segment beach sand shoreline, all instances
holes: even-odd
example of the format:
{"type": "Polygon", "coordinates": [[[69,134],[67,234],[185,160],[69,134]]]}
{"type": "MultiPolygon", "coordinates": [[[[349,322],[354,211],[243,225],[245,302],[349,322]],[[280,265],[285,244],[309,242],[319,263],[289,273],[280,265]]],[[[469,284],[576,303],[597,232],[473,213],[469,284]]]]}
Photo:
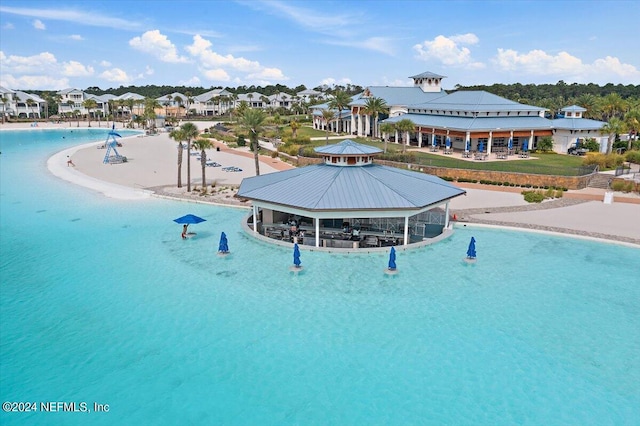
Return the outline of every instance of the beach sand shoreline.
{"type": "MultiPolygon", "coordinates": [[[[215,147],[207,151],[207,158],[219,163],[222,167],[206,167],[207,193],[202,196],[201,165],[194,155],[184,156],[182,169],[183,187],[177,188],[177,143],[169,138],[168,132],[152,136],[141,135],[124,138],[118,152],[129,160],[121,164],[103,164],[105,150],[97,148],[104,140],[69,148],[54,154],[47,162],[48,169],[57,177],[114,198],[132,200],[158,196],[186,201],[249,208],[251,204],[235,197],[235,191],[245,177],[255,176],[254,156],[246,149],[232,149],[219,142],[215,142],[215,147]],[[191,163],[192,192],[186,192],[186,157],[191,163]],[[228,166],[240,167],[241,172],[227,172],[222,169],[228,166]],[[67,164],[68,155],[76,167],[67,164]]],[[[456,216],[458,226],[478,224],[542,231],[625,243],[640,246],[640,227],[634,225],[640,215],[640,197],[635,194],[615,193],[614,203],[604,204],[604,190],[591,189],[568,191],[562,199],[536,204],[527,203],[518,189],[472,184],[458,184],[467,191],[467,195],[453,199],[450,204],[450,214],[456,216]]],[[[278,158],[260,155],[261,175],[294,167],[278,158]]],[[[11,123],[3,125],[0,129],[33,129],[29,123],[11,123]]],[[[40,123],[38,128],[69,128],[69,123],[40,123]]],[[[201,129],[212,126],[217,122],[193,122],[201,129]]],[[[102,127],[109,128],[103,121],[102,127]]]]}

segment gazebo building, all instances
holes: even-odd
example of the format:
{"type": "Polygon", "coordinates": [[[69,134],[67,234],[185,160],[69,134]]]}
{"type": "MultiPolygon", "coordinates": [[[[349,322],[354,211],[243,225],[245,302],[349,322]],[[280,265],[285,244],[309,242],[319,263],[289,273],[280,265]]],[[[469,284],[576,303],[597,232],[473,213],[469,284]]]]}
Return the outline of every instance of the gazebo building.
{"type": "Polygon", "coordinates": [[[335,144],[314,148],[323,157],[322,163],[244,179],[236,196],[252,201],[253,210],[246,223],[253,234],[287,242],[294,242],[308,246],[357,249],[394,245],[403,246],[420,243],[426,244],[430,239],[451,231],[449,224],[449,201],[457,196],[464,195],[465,191],[435,176],[418,172],[374,164],[374,157],[383,151],[377,148],[347,140],[335,144]]]}

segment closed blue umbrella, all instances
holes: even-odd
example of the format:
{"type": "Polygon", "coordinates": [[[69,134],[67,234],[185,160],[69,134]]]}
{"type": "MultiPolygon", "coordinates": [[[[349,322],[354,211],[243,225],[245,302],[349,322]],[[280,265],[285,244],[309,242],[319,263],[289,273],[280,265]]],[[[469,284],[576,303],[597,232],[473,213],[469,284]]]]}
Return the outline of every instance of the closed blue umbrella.
{"type": "Polygon", "coordinates": [[[467,252],[467,258],[471,259],[475,259],[476,257],[475,238],[473,237],[471,237],[467,252]]]}
{"type": "Polygon", "coordinates": [[[228,243],[227,238],[225,232],[222,232],[221,234],[218,251],[221,253],[228,253],[229,251],[228,243]]]}
{"type": "Polygon", "coordinates": [[[578,137],[576,140],[576,149],[580,148],[580,140],[578,137]]]}
{"type": "Polygon", "coordinates": [[[435,136],[433,136],[432,139],[432,146],[435,147],[437,146],[435,145],[437,145],[435,136]]]}
{"type": "Polygon", "coordinates": [[[466,141],[465,151],[468,152],[470,151],[471,147],[471,141],[469,140],[466,141]]]}
{"type": "Polygon", "coordinates": [[[189,214],[176,219],[174,219],[174,222],[181,224],[195,224],[200,223],[206,221],[206,219],[201,218],[192,214],[189,214]]]}
{"type": "Polygon", "coordinates": [[[446,141],[446,148],[450,148],[451,146],[451,142],[450,137],[447,136],[446,141]]]}
{"type": "Polygon", "coordinates": [[[395,270],[397,266],[396,265],[396,255],[395,248],[393,247],[391,247],[389,258],[388,267],[389,270],[395,270]]]}
{"type": "Polygon", "coordinates": [[[300,253],[299,248],[297,243],[294,244],[293,259],[295,260],[293,260],[295,267],[299,268],[301,264],[300,257],[300,253]]]}
{"type": "Polygon", "coordinates": [[[481,152],[481,154],[484,150],[484,144],[481,140],[478,145],[478,152],[481,152]]]}
{"type": "Polygon", "coordinates": [[[513,149],[513,139],[511,138],[509,138],[508,144],[508,148],[509,150],[513,149]]]}
{"type": "Polygon", "coordinates": [[[522,144],[522,151],[527,151],[528,149],[528,139],[524,139],[523,143],[522,144]]]}

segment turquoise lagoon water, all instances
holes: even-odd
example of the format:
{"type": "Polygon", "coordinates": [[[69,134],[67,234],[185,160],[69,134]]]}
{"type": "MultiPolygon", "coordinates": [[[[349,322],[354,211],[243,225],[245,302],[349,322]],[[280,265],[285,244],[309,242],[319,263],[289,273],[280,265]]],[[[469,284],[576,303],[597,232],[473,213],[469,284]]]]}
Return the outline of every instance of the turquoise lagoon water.
{"type": "Polygon", "coordinates": [[[0,393],[2,401],[44,402],[50,401],[109,404],[109,413],[0,413],[1,424],[156,424],[474,424],[478,425],[639,424],[640,415],[640,250],[627,247],[530,233],[461,228],[448,240],[426,248],[397,254],[398,276],[384,275],[388,255],[346,255],[302,251],[303,274],[291,274],[292,250],[267,245],[244,236],[239,224],[245,210],[155,199],[140,201],[117,201],[52,177],[46,169],[46,158],[61,149],[88,140],[104,140],[96,128],[91,135],[76,130],[73,137],[43,132],[0,132],[0,275],[0,393]],[[193,227],[198,237],[184,242],[180,237],[181,227],[171,220],[191,212],[208,220],[193,227]],[[479,260],[473,267],[462,262],[471,235],[476,237],[479,260]],[[232,254],[224,259],[215,255],[221,230],[227,233],[232,254]]]}

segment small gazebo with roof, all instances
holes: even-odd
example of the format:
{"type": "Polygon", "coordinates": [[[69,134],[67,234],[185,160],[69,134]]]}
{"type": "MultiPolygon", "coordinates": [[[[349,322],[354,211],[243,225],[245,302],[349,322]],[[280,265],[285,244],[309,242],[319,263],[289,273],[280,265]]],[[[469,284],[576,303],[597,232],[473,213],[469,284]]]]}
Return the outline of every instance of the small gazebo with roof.
{"type": "MultiPolygon", "coordinates": [[[[341,143],[314,148],[323,159],[322,163],[243,179],[236,196],[251,200],[253,208],[251,221],[255,224],[261,222],[263,226],[285,223],[292,217],[306,218],[309,222],[308,230],[314,235],[313,245],[320,248],[322,231],[326,228],[339,228],[344,222],[354,226],[361,226],[363,234],[387,231],[380,228],[388,227],[403,235],[397,240],[405,245],[415,241],[423,241],[423,234],[416,230],[425,223],[424,216],[431,210],[444,206],[443,221],[440,225],[439,233],[449,228],[448,207],[450,200],[465,193],[465,191],[435,176],[419,172],[375,164],[374,157],[382,152],[379,148],[357,143],[351,140],[345,140],[341,143]],[[417,225],[422,217],[422,225],[417,225]]],[[[260,226],[253,226],[254,234],[260,231],[260,226]]]]}

